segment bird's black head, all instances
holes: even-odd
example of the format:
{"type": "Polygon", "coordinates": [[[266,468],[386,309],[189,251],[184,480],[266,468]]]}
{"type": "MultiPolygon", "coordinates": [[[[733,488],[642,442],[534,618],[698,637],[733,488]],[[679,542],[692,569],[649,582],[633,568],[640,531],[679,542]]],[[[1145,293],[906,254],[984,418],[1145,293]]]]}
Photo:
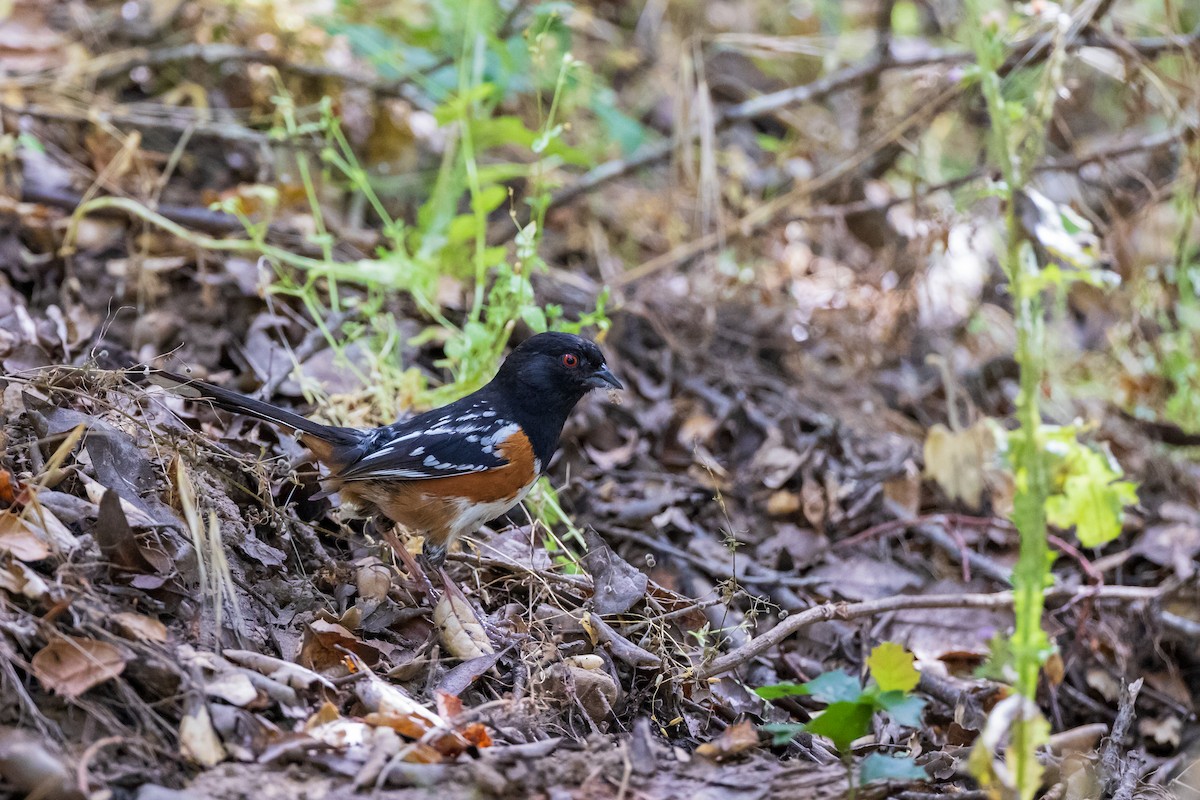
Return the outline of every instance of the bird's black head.
{"type": "Polygon", "coordinates": [[[564,333],[550,332],[535,335],[518,345],[502,364],[491,386],[529,438],[537,457],[544,468],[549,464],[567,417],[581,398],[592,389],[607,387],[621,389],[622,385],[608,369],[602,352],[596,344],[580,336],[564,333]]]}
{"type": "Polygon", "coordinates": [[[595,343],[578,335],[556,332],[536,334],[516,347],[502,365],[496,380],[525,394],[531,392],[545,401],[555,398],[568,399],[571,406],[590,390],[604,387],[622,389],[622,385],[608,369],[603,353],[595,343]]]}

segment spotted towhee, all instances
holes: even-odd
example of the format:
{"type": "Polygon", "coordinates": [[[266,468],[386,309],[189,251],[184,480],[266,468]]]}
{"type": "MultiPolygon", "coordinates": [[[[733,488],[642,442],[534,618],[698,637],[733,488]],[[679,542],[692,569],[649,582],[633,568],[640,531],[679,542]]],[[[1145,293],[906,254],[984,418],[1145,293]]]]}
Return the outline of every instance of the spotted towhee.
{"type": "Polygon", "coordinates": [[[425,537],[423,553],[426,562],[439,568],[456,538],[509,511],[526,496],[553,456],[565,421],[577,402],[590,390],[603,387],[624,388],[608,368],[598,345],[577,335],[552,332],[535,335],[513,349],[490,384],[448,405],[377,429],[361,429],[323,425],[278,407],[210,384],[166,372],[152,372],[147,379],[176,393],[267,422],[294,433],[330,471],[324,485],[327,491],[337,491],[359,515],[381,516],[425,537]]]}

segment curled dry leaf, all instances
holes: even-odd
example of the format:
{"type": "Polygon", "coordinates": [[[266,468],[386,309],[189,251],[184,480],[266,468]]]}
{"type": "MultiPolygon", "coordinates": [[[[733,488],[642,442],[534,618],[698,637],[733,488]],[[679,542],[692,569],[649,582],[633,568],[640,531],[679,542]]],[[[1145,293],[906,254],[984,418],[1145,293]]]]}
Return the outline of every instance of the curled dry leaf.
{"type": "Polygon", "coordinates": [[[567,656],[563,662],[571,666],[586,670],[599,670],[604,668],[604,659],[597,655],[593,654],[580,654],[579,655],[567,656]]]}
{"type": "Polygon", "coordinates": [[[596,722],[603,721],[611,715],[620,696],[620,689],[614,679],[603,667],[603,660],[597,657],[599,668],[587,668],[596,663],[589,660],[577,661],[570,658],[553,665],[543,672],[540,678],[549,696],[556,698],[559,703],[566,704],[575,702],[596,722]]]}
{"type": "Polygon", "coordinates": [[[1183,722],[1179,717],[1171,715],[1160,718],[1145,718],[1138,720],[1138,730],[1145,737],[1152,740],[1162,748],[1173,751],[1180,746],[1183,728],[1183,722]]]}
{"type": "Polygon", "coordinates": [[[186,758],[202,766],[209,767],[216,765],[226,758],[226,751],[212,724],[207,705],[203,703],[197,703],[182,719],[180,725],[180,752],[186,758]]]}
{"type": "Polygon", "coordinates": [[[883,487],[885,502],[893,513],[904,518],[915,516],[920,511],[921,487],[920,471],[911,459],[905,461],[903,473],[885,481],[883,487]]]}
{"type": "Polygon", "coordinates": [[[25,518],[42,536],[54,550],[64,553],[74,552],[80,545],[79,540],[58,517],[55,513],[42,504],[37,493],[31,493],[25,508],[25,518]]]}
{"type": "Polygon", "coordinates": [[[584,557],[584,566],[593,579],[593,606],[598,614],[619,614],[628,610],[644,597],[648,586],[648,577],[628,563],[610,548],[599,535],[590,529],[584,533],[588,550],[584,557]]]}
{"type": "Polygon", "coordinates": [[[48,544],[26,521],[23,517],[11,511],[0,514],[0,552],[7,553],[24,562],[39,561],[48,557],[51,551],[48,544]]]}
{"type": "Polygon", "coordinates": [[[23,497],[26,486],[11,472],[4,469],[0,469],[0,502],[7,506],[18,502],[18,498],[23,497]]]}
{"type": "Polygon", "coordinates": [[[774,492],[768,497],[767,506],[767,514],[773,517],[779,517],[791,515],[801,510],[802,504],[802,498],[798,493],[786,490],[779,490],[774,492]]]}
{"type": "Polygon", "coordinates": [[[697,747],[695,753],[706,758],[718,761],[729,759],[758,745],[759,741],[759,735],[753,724],[747,720],[725,728],[718,737],[697,747]]]}
{"type": "Polygon", "coordinates": [[[225,658],[232,662],[256,671],[278,682],[298,690],[306,690],[315,685],[320,685],[328,689],[335,689],[334,683],[316,672],[289,661],[246,650],[226,649],[222,653],[225,658]]]}
{"type": "Polygon", "coordinates": [[[47,594],[49,588],[45,581],[33,570],[20,561],[15,560],[6,565],[0,565],[0,588],[12,595],[20,595],[35,600],[42,598],[47,594]]]}
{"type": "Polygon", "coordinates": [[[344,660],[346,651],[352,653],[368,664],[375,664],[379,659],[380,655],[378,650],[355,635],[343,625],[325,620],[317,619],[308,624],[305,630],[299,660],[302,664],[320,672],[335,670],[344,672],[344,660]]]}
{"type": "Polygon", "coordinates": [[[28,731],[3,726],[0,730],[0,777],[8,789],[15,790],[18,796],[53,798],[60,800],[83,800],[84,795],[77,790],[74,771],[65,756],[50,744],[28,731]]]}
{"type": "Polygon", "coordinates": [[[462,660],[466,660],[492,654],[495,650],[472,606],[460,589],[446,581],[445,590],[434,609],[433,617],[442,645],[451,655],[462,660]]]}
{"type": "Polygon", "coordinates": [[[996,462],[999,444],[993,421],[987,418],[982,418],[969,428],[954,431],[939,423],[930,428],[924,446],[925,475],[936,482],[949,498],[960,501],[972,508],[978,508],[984,492],[998,477],[999,471],[996,462]]]}
{"type": "Polygon", "coordinates": [[[655,668],[661,666],[662,661],[660,657],[637,645],[620,634],[611,626],[598,616],[585,611],[579,621],[593,644],[607,644],[613,657],[633,667],[648,667],[655,668]]]}
{"type": "Polygon", "coordinates": [[[121,612],[113,615],[112,619],[120,633],[127,638],[139,641],[161,643],[166,642],[168,635],[166,626],[159,621],[150,617],[132,612],[121,612]]]}
{"type": "Polygon", "coordinates": [[[379,602],[384,600],[390,590],[392,577],[391,572],[384,564],[375,562],[362,565],[356,570],[355,581],[359,597],[366,601],[379,602]]]}
{"type": "Polygon", "coordinates": [[[755,472],[762,475],[762,484],[769,489],[776,490],[782,488],[804,464],[806,457],[792,448],[784,444],[784,437],[780,430],[773,428],[766,439],[752,458],[751,467],[755,472]]]}
{"type": "Polygon", "coordinates": [[[119,502],[121,512],[128,525],[136,527],[152,528],[157,524],[154,519],[136,505],[122,497],[115,491],[108,488],[81,472],[80,478],[84,484],[85,491],[89,500],[98,506],[103,507],[105,496],[111,493],[115,500],[119,502]]]}
{"type": "Polygon", "coordinates": [[[68,698],[76,698],[91,688],[121,674],[126,666],[126,660],[120,649],[111,644],[95,640],[63,636],[53,641],[33,656],[31,663],[34,674],[46,689],[68,698]]]}
{"type": "Polygon", "coordinates": [[[400,687],[386,682],[369,672],[365,677],[356,683],[355,692],[363,706],[373,714],[397,722],[402,721],[400,725],[388,723],[390,727],[410,737],[418,738],[434,728],[448,726],[445,720],[419,703],[400,687]]]}
{"type": "Polygon", "coordinates": [[[259,698],[257,690],[247,675],[239,671],[228,671],[215,676],[206,683],[204,690],[208,696],[216,697],[232,705],[245,708],[259,698]]]}

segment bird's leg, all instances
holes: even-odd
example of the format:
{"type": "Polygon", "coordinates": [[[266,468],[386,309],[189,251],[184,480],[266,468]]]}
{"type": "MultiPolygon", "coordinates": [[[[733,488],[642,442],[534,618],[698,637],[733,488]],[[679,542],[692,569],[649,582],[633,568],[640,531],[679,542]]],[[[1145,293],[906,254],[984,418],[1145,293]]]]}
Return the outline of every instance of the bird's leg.
{"type": "Polygon", "coordinates": [[[424,542],[421,555],[416,559],[425,569],[427,575],[430,570],[435,570],[444,585],[451,582],[444,568],[445,561],[448,554],[448,548],[446,544],[434,544],[432,540],[427,537],[424,542]]]}
{"type": "Polygon", "coordinates": [[[436,605],[439,595],[435,589],[427,573],[400,540],[393,525],[389,523],[375,526],[379,534],[392,549],[412,578],[420,583],[425,594],[429,600],[431,606],[436,605]]]}

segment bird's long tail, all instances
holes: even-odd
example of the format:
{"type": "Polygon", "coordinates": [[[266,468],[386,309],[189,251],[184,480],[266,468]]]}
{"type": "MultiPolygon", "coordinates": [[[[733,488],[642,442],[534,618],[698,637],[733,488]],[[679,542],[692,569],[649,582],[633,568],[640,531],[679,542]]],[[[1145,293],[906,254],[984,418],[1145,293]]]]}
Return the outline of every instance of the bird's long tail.
{"type": "Polygon", "coordinates": [[[224,410],[258,419],[290,432],[299,432],[301,441],[310,448],[319,460],[335,466],[340,459],[337,455],[362,443],[363,435],[358,429],[324,425],[274,405],[251,398],[209,383],[161,370],[154,370],[137,375],[182,397],[211,404],[224,410]]]}

